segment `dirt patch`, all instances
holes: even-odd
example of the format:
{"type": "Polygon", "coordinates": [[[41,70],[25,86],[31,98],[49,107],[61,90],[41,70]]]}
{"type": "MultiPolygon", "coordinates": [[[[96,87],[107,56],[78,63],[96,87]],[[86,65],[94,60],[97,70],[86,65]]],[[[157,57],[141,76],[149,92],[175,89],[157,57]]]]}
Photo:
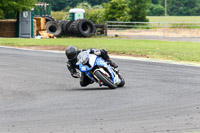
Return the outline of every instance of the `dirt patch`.
{"type": "Polygon", "coordinates": [[[136,57],[149,58],[151,58],[147,55],[141,55],[131,54],[127,54],[113,53],[109,53],[109,55],[123,56],[136,57]]]}
{"type": "Polygon", "coordinates": [[[23,48],[35,50],[51,50],[60,51],[64,51],[66,47],[62,46],[25,46],[27,47],[22,46],[24,47],[20,47],[18,48],[23,48]]]}
{"type": "Polygon", "coordinates": [[[132,35],[134,36],[139,35],[143,35],[143,36],[147,35],[163,37],[200,37],[200,30],[198,29],[188,29],[184,28],[178,29],[162,28],[164,29],[136,29],[120,30],[108,30],[108,34],[115,35],[132,35]]]}
{"type": "MultiPolygon", "coordinates": [[[[18,48],[22,48],[34,50],[46,50],[59,51],[63,51],[64,52],[66,47],[62,46],[29,46],[23,47],[25,46],[21,47],[16,47],[18,48]]],[[[109,55],[125,56],[135,57],[150,58],[148,55],[141,55],[131,54],[127,54],[113,53],[109,53],[109,55]]],[[[13,47],[12,45],[11,47],[13,47]]]]}

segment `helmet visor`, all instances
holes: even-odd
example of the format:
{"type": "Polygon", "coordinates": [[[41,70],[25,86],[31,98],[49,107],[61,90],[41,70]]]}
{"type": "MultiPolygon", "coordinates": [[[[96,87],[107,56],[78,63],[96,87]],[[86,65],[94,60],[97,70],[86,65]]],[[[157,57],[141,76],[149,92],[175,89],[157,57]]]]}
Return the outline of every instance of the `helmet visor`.
{"type": "Polygon", "coordinates": [[[67,54],[67,58],[70,59],[74,59],[76,56],[76,54],[74,53],[69,53],[71,54],[67,54]]]}

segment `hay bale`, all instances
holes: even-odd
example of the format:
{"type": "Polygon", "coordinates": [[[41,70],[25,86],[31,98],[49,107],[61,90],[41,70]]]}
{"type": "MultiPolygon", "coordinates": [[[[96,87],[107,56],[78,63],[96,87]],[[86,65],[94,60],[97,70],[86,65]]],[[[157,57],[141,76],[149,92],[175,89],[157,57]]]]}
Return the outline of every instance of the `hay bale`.
{"type": "Polygon", "coordinates": [[[46,24],[46,22],[45,18],[39,17],[34,17],[34,20],[36,20],[37,29],[37,33],[40,33],[38,32],[46,29],[45,22],[46,24]]]}
{"type": "Polygon", "coordinates": [[[33,20],[34,28],[34,36],[37,36],[37,24],[35,19],[33,20]]]}
{"type": "Polygon", "coordinates": [[[7,20],[0,20],[0,37],[16,37],[17,35],[17,21],[12,19],[11,20],[9,19],[7,20]]]}
{"type": "Polygon", "coordinates": [[[46,31],[39,31],[40,36],[41,35],[43,39],[52,38],[56,39],[56,37],[52,34],[51,34],[46,31]]]}

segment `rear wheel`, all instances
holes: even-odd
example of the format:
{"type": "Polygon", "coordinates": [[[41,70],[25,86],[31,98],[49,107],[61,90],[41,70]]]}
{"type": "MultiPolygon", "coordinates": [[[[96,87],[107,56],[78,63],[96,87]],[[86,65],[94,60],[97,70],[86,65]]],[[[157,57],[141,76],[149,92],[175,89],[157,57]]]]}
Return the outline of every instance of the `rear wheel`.
{"type": "Polygon", "coordinates": [[[99,71],[95,71],[94,75],[102,82],[106,85],[111,89],[114,89],[118,87],[112,82],[110,78],[109,78],[105,75],[103,74],[99,71]]]}

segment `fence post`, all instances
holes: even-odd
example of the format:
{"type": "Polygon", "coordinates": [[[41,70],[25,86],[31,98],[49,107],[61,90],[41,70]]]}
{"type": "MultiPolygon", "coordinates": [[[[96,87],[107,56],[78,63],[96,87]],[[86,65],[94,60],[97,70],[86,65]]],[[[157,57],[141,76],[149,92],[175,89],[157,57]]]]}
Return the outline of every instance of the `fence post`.
{"type": "Polygon", "coordinates": [[[107,36],[108,23],[106,20],[104,27],[105,31],[105,35],[107,36]]]}
{"type": "Polygon", "coordinates": [[[166,33],[165,28],[165,23],[163,23],[163,37],[165,37],[165,31],[166,33]]]}

